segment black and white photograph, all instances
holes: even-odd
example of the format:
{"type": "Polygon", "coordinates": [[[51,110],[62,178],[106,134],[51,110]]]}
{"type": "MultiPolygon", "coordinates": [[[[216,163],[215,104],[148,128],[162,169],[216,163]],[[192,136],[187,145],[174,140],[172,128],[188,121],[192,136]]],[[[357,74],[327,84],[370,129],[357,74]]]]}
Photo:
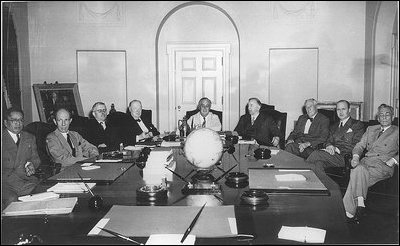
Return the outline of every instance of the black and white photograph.
{"type": "Polygon", "coordinates": [[[399,244],[399,1],[2,1],[2,85],[1,244],[52,244],[77,245],[112,244],[202,245],[351,244],[399,244]]]}

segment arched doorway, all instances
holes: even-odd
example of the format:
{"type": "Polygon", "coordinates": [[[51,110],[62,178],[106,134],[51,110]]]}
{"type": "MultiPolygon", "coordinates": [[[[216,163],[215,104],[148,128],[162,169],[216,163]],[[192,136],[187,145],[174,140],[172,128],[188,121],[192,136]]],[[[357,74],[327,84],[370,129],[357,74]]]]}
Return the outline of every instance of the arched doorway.
{"type": "MultiPolygon", "coordinates": [[[[231,97],[223,102],[230,106],[229,114],[227,119],[233,118],[237,119],[239,116],[230,112],[236,110],[238,114],[239,110],[239,104],[240,58],[240,39],[237,27],[230,15],[222,8],[214,4],[205,2],[189,2],[177,6],[168,12],[162,20],[157,31],[155,43],[156,67],[156,95],[157,117],[157,123],[161,131],[166,130],[173,130],[177,126],[172,124],[170,119],[171,115],[170,109],[174,106],[174,102],[167,101],[170,89],[168,83],[168,57],[166,53],[166,44],[172,42],[180,44],[217,44],[226,43],[226,40],[216,38],[218,35],[209,35],[210,39],[204,38],[195,38],[193,34],[191,39],[184,36],[190,24],[183,20],[183,16],[188,13],[195,15],[199,14],[200,9],[211,17],[220,20],[213,25],[218,25],[218,23],[223,22],[229,23],[229,27],[225,24],[223,31],[232,33],[231,37],[236,40],[227,40],[235,43],[232,47],[233,53],[231,59],[230,71],[226,91],[231,97]],[[175,27],[175,30],[171,30],[170,26],[175,27]]],[[[206,18],[188,18],[191,20],[197,20],[200,24],[192,27],[195,28],[201,28],[201,26],[209,25],[209,20],[206,18]]],[[[233,123],[229,123],[225,128],[231,128],[233,123]]],[[[177,119],[173,117],[175,124],[177,119]]]]}

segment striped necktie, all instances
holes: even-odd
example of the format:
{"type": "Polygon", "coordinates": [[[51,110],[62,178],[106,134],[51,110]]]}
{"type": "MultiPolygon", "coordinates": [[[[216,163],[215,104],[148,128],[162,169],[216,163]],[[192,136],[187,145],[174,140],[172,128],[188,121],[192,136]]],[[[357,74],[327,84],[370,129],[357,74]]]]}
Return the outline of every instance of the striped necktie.
{"type": "Polygon", "coordinates": [[[106,125],[105,122],[101,121],[100,123],[104,130],[106,129],[106,125]]]}
{"type": "Polygon", "coordinates": [[[17,139],[16,144],[18,148],[20,141],[20,134],[15,134],[17,135],[17,139]]]}
{"type": "Polygon", "coordinates": [[[203,119],[202,128],[205,128],[206,126],[206,119],[204,116],[203,119]]]}
{"type": "Polygon", "coordinates": [[[251,125],[253,125],[255,120],[253,116],[251,116],[251,125]]]}

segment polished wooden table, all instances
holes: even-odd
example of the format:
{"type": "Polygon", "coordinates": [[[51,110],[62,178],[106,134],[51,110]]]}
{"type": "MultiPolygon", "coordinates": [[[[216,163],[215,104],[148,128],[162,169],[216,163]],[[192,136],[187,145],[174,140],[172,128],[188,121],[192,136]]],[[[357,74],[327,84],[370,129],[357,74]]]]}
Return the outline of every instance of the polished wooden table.
{"type": "MultiPolygon", "coordinates": [[[[344,243],[349,242],[349,234],[341,193],[337,184],[323,173],[316,172],[317,175],[330,192],[330,196],[322,195],[284,194],[269,193],[268,206],[256,207],[244,204],[240,198],[243,192],[249,189],[248,187],[237,189],[226,186],[224,177],[219,182],[222,186],[223,205],[235,205],[235,211],[239,233],[256,235],[253,241],[247,242],[239,241],[235,238],[196,238],[196,244],[295,244],[298,242],[278,239],[278,234],[282,226],[305,226],[326,229],[325,243],[344,243]]],[[[138,205],[136,198],[136,189],[144,184],[141,169],[134,165],[114,182],[108,185],[97,185],[93,191],[103,197],[106,207],[101,211],[92,211],[87,207],[90,194],[63,194],[62,197],[77,196],[79,200],[72,213],[65,215],[40,215],[9,217],[2,217],[2,243],[16,243],[20,234],[30,234],[39,236],[44,244],[121,244],[130,243],[114,237],[87,236],[88,233],[107,212],[114,205],[138,205]]],[[[308,165],[300,158],[282,150],[267,160],[256,160],[252,155],[256,145],[235,145],[234,157],[226,152],[222,158],[221,169],[227,170],[237,164],[235,157],[239,163],[232,171],[248,173],[248,168],[262,168],[264,163],[274,163],[276,168],[304,168],[308,165]]],[[[168,181],[168,201],[166,205],[183,206],[196,205],[196,196],[184,197],[181,191],[185,182],[174,176],[172,181],[168,181]]],[[[182,149],[175,149],[174,156],[177,162],[176,172],[183,176],[187,175],[193,168],[184,157],[182,149]]],[[[44,182],[36,188],[35,193],[42,192],[54,184],[44,182]]],[[[215,168],[212,173],[214,177],[219,177],[224,171],[215,168]]],[[[136,241],[145,243],[147,238],[134,237],[136,241]]]]}

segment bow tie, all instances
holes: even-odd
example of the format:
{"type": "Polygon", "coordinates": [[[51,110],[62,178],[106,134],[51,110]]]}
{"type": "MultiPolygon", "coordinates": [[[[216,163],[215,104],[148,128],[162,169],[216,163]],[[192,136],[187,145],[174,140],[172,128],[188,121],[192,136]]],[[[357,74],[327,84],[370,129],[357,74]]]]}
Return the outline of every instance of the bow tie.
{"type": "Polygon", "coordinates": [[[308,119],[312,122],[313,122],[313,118],[309,117],[308,119]]]}
{"type": "Polygon", "coordinates": [[[141,119],[135,119],[135,121],[140,122],[141,122],[141,119]]]}

